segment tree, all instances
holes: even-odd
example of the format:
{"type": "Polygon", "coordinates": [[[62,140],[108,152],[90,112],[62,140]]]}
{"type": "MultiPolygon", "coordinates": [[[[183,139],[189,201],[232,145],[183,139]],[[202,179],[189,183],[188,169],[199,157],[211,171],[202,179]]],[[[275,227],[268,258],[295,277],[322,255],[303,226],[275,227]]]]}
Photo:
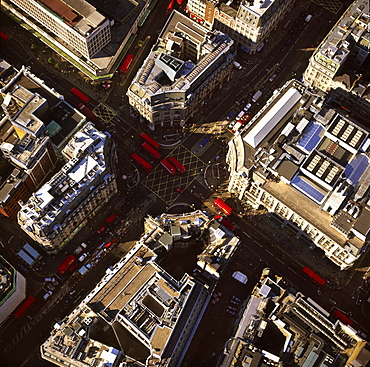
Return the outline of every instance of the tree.
{"type": "Polygon", "coordinates": [[[54,61],[53,58],[48,58],[47,62],[52,65],[53,63],[54,65],[54,61]]]}
{"type": "Polygon", "coordinates": [[[31,50],[35,50],[37,48],[36,44],[32,43],[31,46],[31,50]]]}
{"type": "Polygon", "coordinates": [[[58,63],[56,63],[55,66],[56,69],[60,70],[62,66],[58,63]]]}

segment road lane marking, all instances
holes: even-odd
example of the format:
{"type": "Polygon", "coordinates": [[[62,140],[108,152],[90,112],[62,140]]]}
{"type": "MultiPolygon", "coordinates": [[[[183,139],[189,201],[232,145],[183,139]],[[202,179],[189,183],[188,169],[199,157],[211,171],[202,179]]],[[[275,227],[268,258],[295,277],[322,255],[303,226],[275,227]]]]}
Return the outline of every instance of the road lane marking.
{"type": "Polygon", "coordinates": [[[265,251],[270,254],[272,256],[273,256],[275,255],[268,250],[265,251]]]}
{"type": "Polygon", "coordinates": [[[254,241],[258,246],[262,248],[263,247],[259,242],[255,241],[254,241]]]}
{"type": "Polygon", "coordinates": [[[251,236],[243,231],[243,234],[249,238],[251,238],[251,236]]]}
{"type": "Polygon", "coordinates": [[[281,259],[277,258],[276,257],[277,261],[278,261],[283,264],[285,265],[285,264],[281,259]]]}
{"type": "Polygon", "coordinates": [[[290,269],[293,273],[297,274],[297,272],[293,269],[289,267],[287,268],[290,269]]]}

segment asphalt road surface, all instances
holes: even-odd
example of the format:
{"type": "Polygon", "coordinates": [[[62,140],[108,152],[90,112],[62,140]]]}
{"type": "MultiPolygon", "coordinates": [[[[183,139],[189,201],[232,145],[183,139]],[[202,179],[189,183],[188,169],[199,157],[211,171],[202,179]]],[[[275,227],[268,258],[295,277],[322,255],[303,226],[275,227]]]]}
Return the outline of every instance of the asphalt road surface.
{"type": "MultiPolygon", "coordinates": [[[[300,264],[277,246],[271,246],[273,240],[267,237],[245,218],[232,215],[232,220],[238,225],[236,232],[243,244],[229,269],[216,290],[223,293],[218,303],[209,307],[186,357],[183,365],[194,366],[194,360],[201,361],[197,366],[214,365],[222,350],[224,343],[232,333],[237,321],[237,315],[223,317],[233,295],[244,301],[258,278],[263,266],[269,266],[288,280],[293,287],[300,290],[329,309],[335,305],[352,314],[357,326],[367,333],[370,329],[366,316],[370,313],[365,302],[357,304],[357,293],[361,291],[363,272],[353,271],[349,273],[349,281],[344,289],[334,290],[329,284],[319,289],[300,276],[300,264]],[[248,284],[244,287],[235,283],[230,287],[230,273],[233,268],[245,272],[249,278],[248,284]],[[219,326],[216,330],[227,330],[221,335],[215,330],[208,330],[211,323],[219,326]],[[202,342],[207,337],[207,348],[203,348],[202,342]]],[[[231,81],[223,86],[222,90],[216,92],[202,110],[193,119],[195,124],[203,126],[191,134],[189,130],[187,137],[181,145],[190,152],[204,134],[213,129],[214,122],[224,121],[227,112],[234,107],[241,108],[242,102],[246,104],[255,90],[263,90],[263,96],[258,103],[262,103],[272,94],[273,90],[291,78],[294,73],[298,79],[307,65],[311,52],[301,50],[316,47],[338,18],[345,7],[336,15],[311,2],[300,2],[299,7],[308,7],[306,11],[315,15],[310,23],[304,23],[299,8],[287,15],[292,19],[291,28],[274,33],[260,54],[250,56],[240,53],[237,59],[243,66],[245,70],[234,70],[231,81]],[[268,80],[276,71],[278,64],[283,66],[272,82],[268,80]]],[[[116,262],[142,233],[142,219],[133,224],[123,238],[122,244],[117,247],[76,284],[66,280],[66,286],[60,283],[56,290],[57,295],[45,303],[40,298],[28,316],[20,320],[11,317],[0,335],[1,350],[0,359],[10,367],[51,365],[39,359],[39,346],[48,335],[54,322],[68,314],[101,277],[108,266],[116,262]]],[[[103,101],[115,114],[109,121],[97,120],[96,124],[99,129],[110,131],[117,144],[121,163],[131,152],[139,150],[141,141],[139,135],[144,126],[128,115],[127,98],[125,94],[131,79],[146,57],[166,19],[162,6],[156,8],[140,31],[130,51],[136,55],[133,65],[125,76],[119,75],[113,78],[111,89],[106,93],[89,85],[87,89],[91,98],[90,109],[96,109],[103,101]]],[[[12,37],[12,43],[1,43],[1,56],[19,68],[22,64],[31,66],[33,72],[61,93],[76,107],[79,102],[69,92],[72,86],[83,83],[83,78],[73,69],[67,68],[67,73],[62,74],[41,62],[49,52],[40,42],[30,39],[30,35],[7,17],[2,16],[2,29],[12,37]],[[37,52],[30,51],[31,42],[37,43],[37,52]]],[[[212,192],[202,179],[202,172],[185,182],[182,187],[184,194],[175,193],[175,182],[165,175],[161,176],[167,186],[167,193],[155,192],[159,199],[146,212],[154,216],[162,213],[170,207],[174,210],[180,210],[181,203],[198,208],[204,208],[204,201],[212,192]],[[167,202],[171,192],[177,195],[173,201],[167,202]]],[[[0,219],[1,241],[0,253],[14,261],[14,265],[18,268],[16,256],[9,249],[10,245],[16,247],[27,240],[24,232],[5,219],[0,219]]],[[[141,188],[129,196],[124,204],[113,202],[113,208],[105,208],[106,212],[114,210],[127,218],[143,197],[153,192],[148,187],[148,175],[139,168],[141,188]]],[[[223,148],[222,140],[232,136],[228,132],[219,140],[214,138],[210,147],[198,158],[205,167],[223,148]]],[[[34,290],[42,292],[45,285],[40,276],[30,270],[27,274],[22,270],[34,290]]],[[[96,237],[96,230],[100,224],[97,219],[85,232],[86,237],[96,237]]],[[[364,268],[370,265],[370,255],[366,254],[360,265],[364,268]]],[[[255,114],[259,107],[255,103],[248,113],[255,114]]],[[[56,265],[57,261],[49,259],[46,266],[56,265]]],[[[173,151],[169,148],[161,150],[165,156],[173,151]]],[[[101,239],[95,238],[94,246],[105,239],[104,234],[101,239]]],[[[237,309],[242,310],[242,302],[237,309]]]]}

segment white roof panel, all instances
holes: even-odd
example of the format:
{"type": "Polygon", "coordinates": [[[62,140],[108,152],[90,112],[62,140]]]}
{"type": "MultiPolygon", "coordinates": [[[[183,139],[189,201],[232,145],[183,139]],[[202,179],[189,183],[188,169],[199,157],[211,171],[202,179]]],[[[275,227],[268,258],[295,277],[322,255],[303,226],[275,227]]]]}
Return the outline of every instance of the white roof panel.
{"type": "Polygon", "coordinates": [[[88,156],[88,157],[82,160],[80,164],[71,171],[68,175],[68,176],[76,182],[80,182],[94,167],[98,164],[96,160],[90,156],[88,156]]]}
{"type": "Polygon", "coordinates": [[[290,88],[282,97],[261,119],[251,130],[243,139],[247,143],[255,149],[271,131],[281,120],[299,100],[301,98],[301,94],[298,90],[294,88],[290,88]]]}

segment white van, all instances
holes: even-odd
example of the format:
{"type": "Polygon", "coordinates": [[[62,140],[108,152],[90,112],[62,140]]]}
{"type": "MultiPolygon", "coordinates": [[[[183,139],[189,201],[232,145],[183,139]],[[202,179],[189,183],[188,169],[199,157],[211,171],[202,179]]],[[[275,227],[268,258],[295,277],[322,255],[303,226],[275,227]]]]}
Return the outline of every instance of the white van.
{"type": "Polygon", "coordinates": [[[240,70],[241,68],[242,70],[242,65],[237,62],[238,61],[233,61],[233,63],[234,67],[240,70]]]}
{"type": "Polygon", "coordinates": [[[311,16],[310,14],[306,16],[305,21],[308,22],[311,20],[312,16],[312,14],[311,16]]]}
{"type": "Polygon", "coordinates": [[[243,111],[241,111],[237,116],[236,120],[238,120],[242,118],[244,116],[245,112],[243,111]]]}

